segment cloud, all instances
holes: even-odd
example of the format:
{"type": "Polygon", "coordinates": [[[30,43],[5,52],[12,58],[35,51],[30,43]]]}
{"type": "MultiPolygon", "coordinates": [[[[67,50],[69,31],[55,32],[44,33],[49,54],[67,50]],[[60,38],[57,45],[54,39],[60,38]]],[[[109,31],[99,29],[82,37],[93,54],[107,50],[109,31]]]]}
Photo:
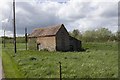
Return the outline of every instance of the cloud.
{"type": "MultiPolygon", "coordinates": [[[[27,0],[26,2],[21,2],[18,0],[18,2],[16,2],[16,20],[17,34],[19,35],[23,35],[25,27],[29,28],[28,29],[28,32],[31,33],[34,28],[49,26],[50,25],[61,24],[61,23],[65,24],[65,25],[69,32],[70,31],[74,29],[78,29],[82,32],[91,29],[95,29],[101,27],[106,27],[115,32],[116,30],[117,32],[118,18],[118,5],[117,0],[116,0],[113,2],[112,0],[105,2],[106,1],[101,1],[99,0],[99,2],[95,0],[74,0],[63,0],[64,3],[62,3],[58,0],[58,1],[53,0],[49,0],[45,2],[35,2],[35,0],[31,1],[27,0]]],[[[0,9],[2,9],[2,13],[0,13],[1,16],[2,14],[2,20],[7,19],[10,21],[7,24],[6,22],[7,27],[6,30],[12,34],[13,29],[12,14],[11,7],[12,9],[12,3],[10,2],[3,7],[0,5],[0,9]]]]}
{"type": "Polygon", "coordinates": [[[8,22],[8,19],[4,19],[6,20],[2,20],[1,22],[4,23],[8,22]]]}

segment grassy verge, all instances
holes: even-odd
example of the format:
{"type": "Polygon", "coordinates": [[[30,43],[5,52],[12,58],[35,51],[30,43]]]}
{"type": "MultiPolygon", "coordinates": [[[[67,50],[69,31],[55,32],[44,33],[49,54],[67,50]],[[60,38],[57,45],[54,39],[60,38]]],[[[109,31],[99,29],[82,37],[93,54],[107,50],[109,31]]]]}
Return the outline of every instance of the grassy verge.
{"type": "Polygon", "coordinates": [[[2,59],[3,63],[4,75],[5,78],[22,78],[23,76],[20,72],[18,68],[18,67],[15,62],[11,57],[6,51],[2,51],[2,59]]]}

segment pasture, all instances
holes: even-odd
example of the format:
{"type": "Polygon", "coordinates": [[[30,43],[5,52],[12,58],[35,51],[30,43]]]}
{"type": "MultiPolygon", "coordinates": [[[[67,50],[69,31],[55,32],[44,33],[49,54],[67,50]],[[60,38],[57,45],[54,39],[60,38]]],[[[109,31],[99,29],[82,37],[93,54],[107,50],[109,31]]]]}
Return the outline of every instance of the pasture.
{"type": "Polygon", "coordinates": [[[5,76],[7,78],[59,78],[59,60],[62,64],[62,78],[117,78],[118,76],[118,44],[116,43],[111,42],[101,43],[92,43],[88,42],[90,43],[83,43],[83,48],[87,48],[87,50],[82,52],[57,52],[39,51],[25,50],[25,44],[23,43],[18,43],[17,46],[18,49],[16,54],[14,54],[13,48],[13,44],[6,44],[6,48],[3,48],[2,53],[3,64],[5,76]]]}

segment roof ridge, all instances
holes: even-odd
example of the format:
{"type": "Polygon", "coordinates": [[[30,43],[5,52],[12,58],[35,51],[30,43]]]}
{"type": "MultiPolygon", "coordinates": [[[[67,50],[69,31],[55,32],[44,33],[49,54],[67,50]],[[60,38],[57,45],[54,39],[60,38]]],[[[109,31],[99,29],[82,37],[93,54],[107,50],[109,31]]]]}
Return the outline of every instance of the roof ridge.
{"type": "Polygon", "coordinates": [[[64,24],[55,24],[57,25],[53,25],[45,27],[36,28],[33,30],[44,29],[45,29],[57,27],[62,27],[60,26],[64,24]]]}

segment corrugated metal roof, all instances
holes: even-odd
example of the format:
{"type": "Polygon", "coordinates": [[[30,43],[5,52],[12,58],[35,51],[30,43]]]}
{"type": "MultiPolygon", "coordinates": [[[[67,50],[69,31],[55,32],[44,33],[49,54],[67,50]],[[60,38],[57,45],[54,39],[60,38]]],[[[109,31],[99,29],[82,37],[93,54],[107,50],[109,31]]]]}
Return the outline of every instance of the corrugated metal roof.
{"type": "Polygon", "coordinates": [[[44,28],[37,28],[33,30],[33,32],[27,37],[32,37],[45,36],[51,36],[56,35],[56,34],[59,30],[61,27],[61,26],[65,26],[62,24],[58,25],[55,25],[44,28]]]}

